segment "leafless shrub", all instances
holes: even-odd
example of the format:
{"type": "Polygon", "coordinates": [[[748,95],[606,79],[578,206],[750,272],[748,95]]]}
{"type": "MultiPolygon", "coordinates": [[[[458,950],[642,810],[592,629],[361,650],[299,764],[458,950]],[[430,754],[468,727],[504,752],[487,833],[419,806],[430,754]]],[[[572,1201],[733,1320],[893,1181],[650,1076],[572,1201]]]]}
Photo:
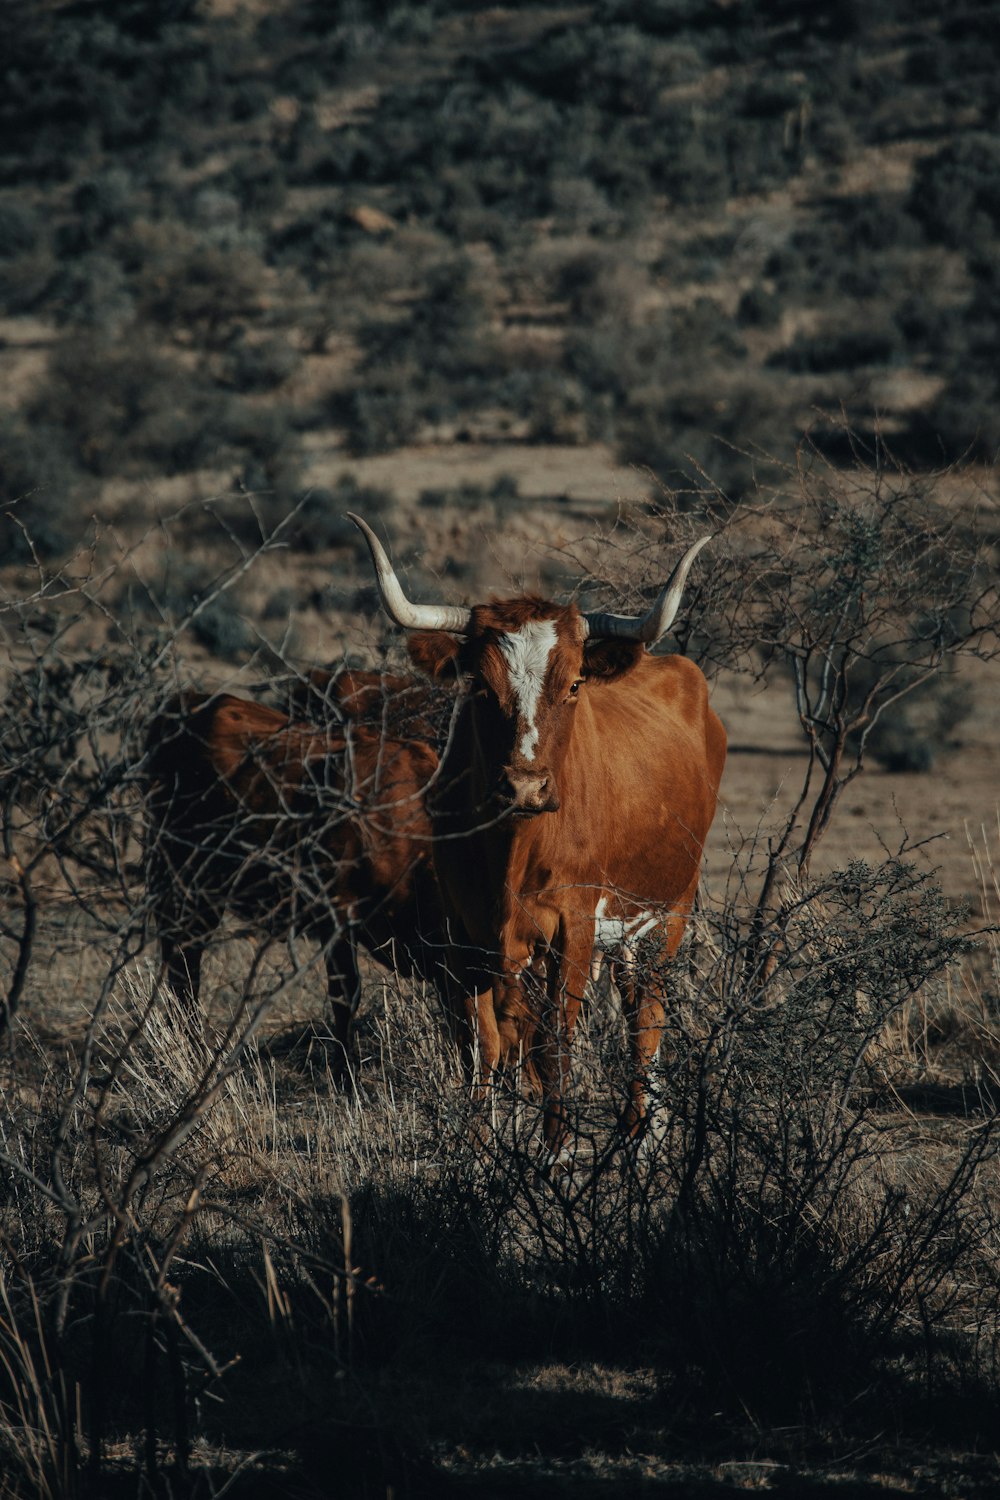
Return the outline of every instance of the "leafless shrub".
{"type": "MultiPolygon", "coordinates": [[[[1000,612],[994,537],[977,522],[975,486],[970,482],[971,504],[939,500],[934,489],[946,476],[916,475],[899,463],[878,436],[869,448],[841,424],[828,423],[821,438],[804,440],[796,467],[786,470],[781,483],[758,493],[758,504],[733,507],[706,482],[701,502],[719,515],[726,537],[713,547],[715,565],[675,631],[678,644],[710,673],[719,668],[738,670],[760,684],[790,686],[807,756],[799,789],[780,829],[771,836],[760,880],[755,922],[776,908],[778,885],[807,881],[812,857],[830,824],[842,794],[874,755],[889,723],[922,695],[946,694],[953,685],[951,670],[961,659],[995,660],[1000,612]],[[853,448],[853,465],[846,473],[822,456],[831,428],[853,448]]],[[[678,543],[704,527],[702,519],[688,515],[691,493],[663,490],[654,512],[678,543]]],[[[620,587],[622,560],[634,583],[644,577],[633,546],[620,543],[609,555],[608,581],[620,587]]]]}

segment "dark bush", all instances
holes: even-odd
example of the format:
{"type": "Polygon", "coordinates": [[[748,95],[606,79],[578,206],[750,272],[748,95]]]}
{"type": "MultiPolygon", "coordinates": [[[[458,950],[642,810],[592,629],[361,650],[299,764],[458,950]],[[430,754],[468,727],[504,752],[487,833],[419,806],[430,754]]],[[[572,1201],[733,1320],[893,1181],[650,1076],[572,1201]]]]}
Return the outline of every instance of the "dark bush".
{"type": "Polygon", "coordinates": [[[954,313],[949,309],[914,292],[903,299],[894,313],[895,322],[905,344],[915,358],[936,360],[949,354],[955,344],[957,329],[954,313]]]}
{"type": "Polygon", "coordinates": [[[960,366],[950,378],[945,388],[931,404],[927,412],[927,425],[940,441],[942,458],[947,462],[972,458],[993,466],[1000,458],[1000,387],[995,379],[985,379],[978,368],[960,366]]]}
{"type": "Polygon", "coordinates": [[[957,136],[932,155],[921,158],[916,164],[910,199],[910,212],[924,227],[929,237],[956,247],[992,242],[1000,228],[1000,142],[994,134],[977,132],[957,136]]]}
{"type": "Polygon", "coordinates": [[[206,242],[220,248],[227,248],[239,237],[241,221],[241,208],[238,198],[223,185],[215,183],[211,185],[199,185],[182,204],[183,219],[185,223],[190,223],[206,242]]]}
{"type": "Polygon", "coordinates": [[[129,222],[137,210],[137,190],[132,174],[124,168],[111,166],[97,175],[84,179],[74,192],[72,199],[72,217],[59,228],[56,240],[58,253],[66,257],[78,255],[97,248],[114,228],[129,222]]]}
{"type": "Polygon", "coordinates": [[[730,191],[730,169],[723,137],[708,119],[701,119],[688,110],[673,109],[654,119],[651,138],[646,139],[644,157],[653,185],[667,194],[674,204],[680,207],[709,207],[724,202],[730,191]]]}
{"type": "Polygon", "coordinates": [[[55,284],[58,264],[50,250],[46,247],[0,262],[0,304],[7,316],[17,316],[40,310],[47,299],[51,287],[55,284]]]}
{"type": "Polygon", "coordinates": [[[395,363],[414,360],[424,372],[460,379],[493,372],[497,356],[486,322],[488,307],[485,293],[472,262],[465,255],[444,258],[430,268],[424,293],[409,306],[404,317],[371,321],[361,328],[359,338],[365,352],[365,369],[377,375],[395,363]]]}
{"type": "Polygon", "coordinates": [[[284,339],[272,338],[253,343],[242,339],[226,353],[222,367],[222,377],[226,384],[239,392],[270,391],[281,385],[293,374],[300,363],[302,357],[284,339]]]}
{"type": "Polygon", "coordinates": [[[591,392],[609,397],[616,409],[629,410],[644,402],[656,400],[656,392],[674,388],[679,362],[721,358],[728,364],[745,357],[745,347],[734,325],[711,298],[699,298],[688,305],[639,316],[630,324],[614,319],[570,336],[565,347],[568,367],[591,392]]]}
{"type": "Polygon", "coordinates": [[[303,607],[303,600],[300,591],[290,585],[283,585],[270,594],[265,602],[262,612],[262,619],[266,621],[287,620],[298,610],[303,607]]]}
{"type": "Polygon", "coordinates": [[[0,199],[0,258],[5,259],[18,256],[35,249],[41,234],[41,219],[37,210],[23,197],[5,196],[0,199]]]}
{"type": "Polygon", "coordinates": [[[672,317],[662,312],[648,318],[643,325],[601,324],[590,330],[583,330],[570,334],[566,344],[566,361],[569,369],[589,391],[599,396],[607,395],[616,407],[635,401],[638,391],[664,386],[669,382],[674,358],[672,317]]]}
{"type": "Polygon", "coordinates": [[[509,365],[486,321],[488,294],[469,258],[457,255],[431,265],[423,295],[411,302],[404,315],[366,322],[358,332],[365,359],[350,391],[335,394],[330,409],[332,419],[347,430],[352,451],[362,454],[386,451],[410,441],[423,424],[454,420],[463,412],[475,409],[498,390],[509,365]]]}
{"type": "Polygon", "coordinates": [[[286,196],[286,188],[282,166],[271,153],[256,151],[244,157],[238,157],[230,169],[229,178],[243,211],[249,216],[270,218],[283,207],[286,196]]]}
{"type": "Polygon", "coordinates": [[[223,246],[188,241],[172,254],[165,245],[143,279],[140,305],[144,314],[167,328],[180,330],[198,346],[210,350],[222,349],[239,334],[242,323],[261,313],[265,272],[253,248],[223,246]]]}
{"type": "Polygon", "coordinates": [[[953,674],[943,673],[882,713],[868,736],[868,749],[874,759],[893,772],[922,772],[932,770],[939,755],[957,745],[956,731],[974,709],[974,698],[968,686],[957,681],[953,674]]]}
{"type": "Polygon", "coordinates": [[[15,414],[1,414],[0,419],[0,556],[12,561],[30,558],[33,548],[43,559],[66,553],[81,539],[88,522],[85,506],[93,491],[93,483],[82,473],[61,426],[40,419],[27,422],[15,414]]]}
{"type": "Polygon", "coordinates": [[[397,367],[391,383],[374,381],[364,389],[356,389],[337,399],[331,410],[331,415],[345,426],[351,451],[361,456],[390,451],[411,441],[418,432],[422,417],[421,403],[417,393],[418,375],[416,368],[408,372],[397,367]]]}
{"type": "Polygon", "coordinates": [[[135,305],[127,277],[119,261],[111,256],[97,252],[64,263],[48,289],[57,320],[63,325],[98,330],[102,337],[117,337],[135,315],[135,305]]]}
{"type": "Polygon", "coordinates": [[[828,305],[835,293],[852,298],[871,296],[892,302],[902,277],[907,276],[907,252],[914,250],[918,229],[899,199],[874,200],[866,194],[837,204],[836,211],[822,210],[772,251],[763,269],[766,275],[775,279],[779,293],[820,298],[828,305]]]}
{"type": "Polygon", "coordinates": [[[845,198],[838,203],[837,214],[842,233],[846,238],[845,248],[881,251],[895,247],[914,248],[920,244],[920,233],[910,205],[899,196],[882,193],[857,195],[845,198]]]}
{"type": "Polygon", "coordinates": [[[560,368],[514,370],[497,386],[496,395],[503,406],[528,421],[531,441],[563,443],[580,441],[588,435],[601,436],[604,426],[601,403],[589,399],[581,381],[560,368]]]}
{"type": "Polygon", "coordinates": [[[790,111],[798,109],[803,97],[803,81],[778,74],[759,77],[750,82],[744,92],[739,111],[749,117],[783,117],[790,111]]]}
{"type": "Polygon", "coordinates": [[[890,322],[872,319],[864,323],[848,323],[846,317],[842,326],[832,326],[813,334],[800,334],[788,348],[777,351],[769,357],[768,365],[782,367],[797,373],[824,373],[832,371],[853,369],[859,366],[887,364],[895,357],[899,343],[898,331],[890,322]]]}
{"type": "Polygon", "coordinates": [[[781,303],[778,297],[761,285],[754,285],[742,294],[737,311],[737,321],[741,326],[754,327],[774,327],[780,319],[781,303]]]}
{"type": "Polygon", "coordinates": [[[323,273],[328,262],[335,263],[344,254],[349,237],[346,226],[340,213],[330,209],[323,209],[282,224],[272,232],[268,245],[269,258],[280,265],[296,265],[313,284],[323,273]]]}
{"type": "Polygon", "coordinates": [[[568,302],[572,320],[592,324],[610,321],[634,322],[640,298],[651,290],[648,274],[620,249],[593,246],[572,254],[560,263],[557,269],[553,290],[556,299],[568,302]]]}
{"type": "Polygon", "coordinates": [[[310,553],[345,547],[356,549],[361,538],[357,527],[347,517],[347,511],[357,512],[369,519],[386,513],[394,505],[394,498],[389,492],[361,484],[351,473],[342,473],[331,488],[315,486],[305,492],[294,516],[283,533],[292,547],[310,553]]]}
{"type": "Polygon", "coordinates": [[[191,629],[197,640],[214,655],[229,660],[243,660],[261,644],[259,637],[230,594],[225,592],[217,595],[196,612],[191,622],[191,629]]]}
{"type": "Polygon", "coordinates": [[[181,473],[221,462],[226,453],[228,431],[233,419],[234,405],[221,392],[192,381],[185,389],[182,400],[175,405],[164,395],[134,435],[129,447],[136,472],[160,468],[166,475],[181,473]]]}
{"type": "Polygon", "coordinates": [[[613,20],[619,23],[631,23],[653,34],[671,35],[684,30],[696,30],[715,18],[719,8],[705,0],[601,0],[597,13],[602,20],[613,20]]]}
{"type": "Polygon", "coordinates": [[[451,506],[462,508],[491,501],[499,507],[510,506],[519,500],[519,485],[515,476],[500,473],[489,486],[469,483],[442,489],[426,489],[421,491],[418,500],[419,506],[430,509],[445,508],[451,506]]]}
{"type": "Polygon", "coordinates": [[[287,411],[276,406],[258,407],[234,401],[228,406],[223,434],[227,446],[244,455],[243,467],[236,481],[237,487],[249,493],[267,495],[270,504],[283,513],[298,496],[304,487],[304,467],[300,441],[291,424],[287,411]]]}
{"type": "Polygon", "coordinates": [[[5,86],[0,103],[0,135],[9,161],[16,149],[22,172],[28,163],[37,174],[64,179],[90,136],[106,148],[124,150],[148,143],[171,124],[169,106],[190,110],[196,107],[209,119],[226,93],[220,86],[223,57],[230,63],[239,47],[239,32],[222,26],[209,33],[192,25],[193,15],[172,6],[147,7],[139,22],[134,9],[118,4],[112,11],[70,10],[60,14],[59,26],[32,4],[14,3],[5,12],[5,86]]]}
{"type": "Polygon", "coordinates": [[[69,338],[57,346],[50,360],[48,372],[28,406],[30,419],[51,422],[64,433],[78,464],[92,474],[174,472],[198,465],[218,447],[223,398],[199,385],[189,372],[166,356],[143,349],[140,334],[117,343],[104,343],[94,338],[69,338]]]}
{"type": "Polygon", "coordinates": [[[652,391],[618,417],[616,447],[622,460],[649,469],[666,485],[676,484],[682,492],[696,491],[700,504],[715,486],[735,500],[766,478],[793,453],[799,430],[794,414],[785,410],[773,383],[762,375],[722,385],[707,379],[698,365],[677,367],[670,382],[658,391],[652,391]]]}

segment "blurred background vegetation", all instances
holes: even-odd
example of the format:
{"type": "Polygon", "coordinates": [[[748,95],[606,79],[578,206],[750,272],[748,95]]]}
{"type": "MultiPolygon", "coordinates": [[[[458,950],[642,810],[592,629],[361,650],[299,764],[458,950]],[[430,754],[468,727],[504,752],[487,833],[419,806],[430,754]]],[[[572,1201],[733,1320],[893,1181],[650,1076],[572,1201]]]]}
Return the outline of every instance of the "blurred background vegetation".
{"type": "MultiPolygon", "coordinates": [[[[318,454],[345,461],[429,442],[607,444],[616,461],[647,466],[665,483],[739,496],[768,476],[768,458],[787,460],[818,410],[842,413],[855,434],[878,424],[902,462],[917,469],[992,458],[1000,441],[1000,175],[998,31],[992,5],[905,0],[605,0],[578,6],[292,0],[268,4],[219,0],[16,0],[5,7],[4,87],[0,92],[0,497],[0,550],[54,555],[78,541],[85,517],[122,504],[121,482],[209,471],[216,488],[265,496],[254,517],[266,530],[318,484],[318,454]]],[[[327,484],[297,537],[312,547],[343,542],[327,484]]],[[[837,460],[838,425],[821,437],[837,460]]]]}

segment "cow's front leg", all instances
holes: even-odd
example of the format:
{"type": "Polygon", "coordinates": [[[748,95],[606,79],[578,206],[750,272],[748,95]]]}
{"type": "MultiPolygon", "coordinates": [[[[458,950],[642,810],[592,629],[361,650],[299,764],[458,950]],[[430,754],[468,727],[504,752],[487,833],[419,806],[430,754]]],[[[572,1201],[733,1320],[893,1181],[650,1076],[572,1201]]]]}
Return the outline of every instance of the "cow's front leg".
{"type": "Polygon", "coordinates": [[[500,1061],[501,1050],[494,1005],[494,987],[497,981],[497,964],[487,965],[484,947],[473,943],[464,928],[452,921],[449,925],[447,959],[443,966],[439,988],[444,1005],[449,1033],[459,1048],[465,1079],[475,1094],[480,1093],[489,1082],[500,1061]]]}
{"type": "Polygon", "coordinates": [[[543,1132],[548,1160],[553,1164],[566,1162],[569,1128],[565,1099],[570,1075],[572,1038],[590,971],[594,941],[594,919],[573,919],[563,921],[556,941],[547,953],[547,1011],[539,1054],[539,1061],[544,1103],[543,1132]]]}
{"type": "Polygon", "coordinates": [[[495,1006],[501,1056],[501,1065],[519,1071],[522,1083],[530,1095],[540,1098],[542,1090],[535,1051],[536,1040],[540,1019],[546,1008],[547,951],[539,947],[526,964],[509,964],[507,972],[497,988],[495,1006]]]}
{"type": "Polygon", "coordinates": [[[336,1087],[341,1088],[347,1085],[351,1077],[354,1022],[360,1001],[361,985],[356,943],[348,934],[342,932],[326,941],[324,951],[330,1024],[334,1043],[331,1064],[331,1076],[336,1087]]]}
{"type": "Polygon", "coordinates": [[[221,922],[222,914],[209,903],[192,901],[188,906],[175,910],[170,903],[163,903],[156,911],[163,974],[170,988],[179,1000],[188,1026],[193,1024],[200,993],[202,960],[209,942],[221,922]]]}
{"type": "Polygon", "coordinates": [[[501,1047],[494,1003],[494,980],[481,980],[466,997],[465,1008],[467,1023],[463,1049],[463,1060],[467,1076],[473,1084],[475,1097],[482,1098],[492,1081],[501,1061],[501,1047]]]}

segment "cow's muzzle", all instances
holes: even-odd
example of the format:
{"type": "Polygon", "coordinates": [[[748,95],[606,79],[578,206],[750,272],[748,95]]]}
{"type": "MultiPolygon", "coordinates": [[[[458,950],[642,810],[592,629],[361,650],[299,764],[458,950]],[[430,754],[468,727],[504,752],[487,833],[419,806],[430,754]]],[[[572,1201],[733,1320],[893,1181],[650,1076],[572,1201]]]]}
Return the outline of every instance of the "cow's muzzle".
{"type": "Polygon", "coordinates": [[[560,807],[553,777],[546,771],[527,773],[508,769],[501,775],[497,792],[497,801],[513,815],[531,816],[544,812],[554,812],[560,807]]]}

